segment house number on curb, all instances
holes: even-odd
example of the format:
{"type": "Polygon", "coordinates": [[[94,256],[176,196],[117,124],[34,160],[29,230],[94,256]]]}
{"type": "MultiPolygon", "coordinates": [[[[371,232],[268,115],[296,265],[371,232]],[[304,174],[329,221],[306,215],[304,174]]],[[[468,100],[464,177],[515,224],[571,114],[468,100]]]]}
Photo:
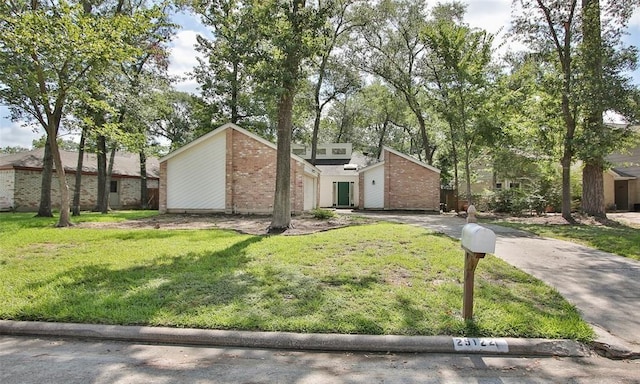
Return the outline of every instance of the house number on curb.
{"type": "Polygon", "coordinates": [[[507,341],[503,339],[489,338],[467,338],[453,337],[454,350],[459,351],[466,351],[491,352],[508,353],[509,349],[507,341]]]}

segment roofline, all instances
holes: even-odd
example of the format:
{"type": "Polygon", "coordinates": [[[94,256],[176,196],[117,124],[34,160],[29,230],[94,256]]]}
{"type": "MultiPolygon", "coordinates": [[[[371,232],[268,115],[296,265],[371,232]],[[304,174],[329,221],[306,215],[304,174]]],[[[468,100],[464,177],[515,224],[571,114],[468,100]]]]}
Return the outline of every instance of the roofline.
{"type": "MultiPolygon", "coordinates": [[[[0,167],[0,171],[21,171],[42,172],[44,168],[39,167],[13,166],[4,167],[0,167]]],[[[118,173],[113,173],[110,177],[121,178],[129,178],[138,179],[142,177],[139,175],[124,174],[118,173]]],[[[99,173],[92,171],[81,171],[81,175],[92,176],[97,176],[99,173]]],[[[65,173],[69,175],[70,174],[77,174],[77,169],[65,168],[65,173]]],[[[159,180],[159,176],[147,175],[147,180],[159,180]]],[[[52,171],[55,173],[55,166],[52,171]]]]}
{"type": "Polygon", "coordinates": [[[363,172],[368,171],[377,167],[381,166],[385,164],[385,161],[379,161],[379,162],[367,166],[359,170],[358,169],[358,174],[362,173],[363,172]]]}
{"type": "Polygon", "coordinates": [[[613,176],[614,180],[622,181],[627,180],[634,180],[639,178],[635,176],[624,176],[620,174],[613,169],[608,169],[607,172],[613,176]]]}
{"type": "MultiPolygon", "coordinates": [[[[383,152],[386,150],[394,154],[403,158],[416,164],[424,167],[440,174],[441,170],[425,163],[418,160],[410,156],[406,155],[391,148],[386,146],[383,146],[383,152]]],[[[381,157],[382,155],[383,153],[381,153],[381,157]]]]}
{"type": "MultiPolygon", "coordinates": [[[[160,163],[164,162],[191,148],[228,129],[233,129],[250,137],[271,148],[277,150],[277,145],[245,129],[233,123],[226,123],[212,131],[185,145],[159,159],[160,163]]],[[[319,169],[304,159],[292,153],[290,157],[310,167],[317,172],[321,172],[319,169]]]]}

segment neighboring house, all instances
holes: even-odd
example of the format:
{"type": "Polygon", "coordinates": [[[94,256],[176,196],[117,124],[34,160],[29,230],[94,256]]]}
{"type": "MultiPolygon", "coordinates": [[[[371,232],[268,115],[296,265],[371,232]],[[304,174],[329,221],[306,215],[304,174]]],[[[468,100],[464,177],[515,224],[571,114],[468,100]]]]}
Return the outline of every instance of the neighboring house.
{"type": "Polygon", "coordinates": [[[384,147],[378,162],[359,170],[359,208],[364,209],[413,210],[425,210],[440,211],[440,170],[390,148],[384,147]]]}
{"type": "MultiPolygon", "coordinates": [[[[0,211],[38,211],[40,201],[44,148],[31,151],[0,156],[0,211]]],[[[115,209],[140,208],[141,182],[139,158],[138,154],[118,153],[115,158],[110,187],[110,207],[115,209]]],[[[93,209],[96,205],[97,191],[97,159],[95,154],[85,153],[83,161],[81,195],[80,205],[83,210],[93,209]]],[[[150,206],[157,208],[159,179],[159,167],[158,160],[154,158],[147,158],[147,183],[150,206]]],[[[78,156],[76,152],[61,151],[61,158],[67,177],[67,183],[70,189],[72,198],[75,185],[75,178],[78,156]]],[[[52,206],[59,209],[59,183],[54,169],[51,194],[52,206]]]]}
{"type": "MultiPolygon", "coordinates": [[[[272,213],[275,191],[277,149],[276,145],[236,125],[230,123],[222,126],[167,155],[160,160],[160,212],[198,212],[252,213],[261,214],[272,213]]],[[[291,154],[291,207],[293,214],[318,208],[319,170],[296,155],[291,154]]]]}
{"type": "Polygon", "coordinates": [[[612,164],[612,168],[604,173],[604,181],[605,203],[607,210],[640,211],[640,145],[626,154],[618,153],[614,153],[606,158],[612,164]]]}

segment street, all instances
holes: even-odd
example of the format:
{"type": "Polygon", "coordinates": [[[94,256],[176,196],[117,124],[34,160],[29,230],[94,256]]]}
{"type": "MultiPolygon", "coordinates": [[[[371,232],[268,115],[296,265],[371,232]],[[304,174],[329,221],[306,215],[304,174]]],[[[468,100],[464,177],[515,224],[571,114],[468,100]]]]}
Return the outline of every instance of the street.
{"type": "Polygon", "coordinates": [[[542,358],[532,357],[430,354],[382,354],[335,352],[313,352],[278,350],[255,350],[232,348],[194,347],[170,345],[151,345],[71,339],[0,336],[0,384],[79,383],[626,383],[640,383],[640,360],[615,361],[596,356],[584,358],[542,358]]]}

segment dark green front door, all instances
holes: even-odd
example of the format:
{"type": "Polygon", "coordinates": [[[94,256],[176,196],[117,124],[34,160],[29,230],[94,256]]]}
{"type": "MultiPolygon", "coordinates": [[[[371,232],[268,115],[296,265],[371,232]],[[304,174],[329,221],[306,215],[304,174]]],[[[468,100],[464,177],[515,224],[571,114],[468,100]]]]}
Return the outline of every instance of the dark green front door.
{"type": "Polygon", "coordinates": [[[338,194],[337,205],[340,206],[350,206],[350,183],[348,182],[338,182],[338,189],[337,187],[338,194]]]}

